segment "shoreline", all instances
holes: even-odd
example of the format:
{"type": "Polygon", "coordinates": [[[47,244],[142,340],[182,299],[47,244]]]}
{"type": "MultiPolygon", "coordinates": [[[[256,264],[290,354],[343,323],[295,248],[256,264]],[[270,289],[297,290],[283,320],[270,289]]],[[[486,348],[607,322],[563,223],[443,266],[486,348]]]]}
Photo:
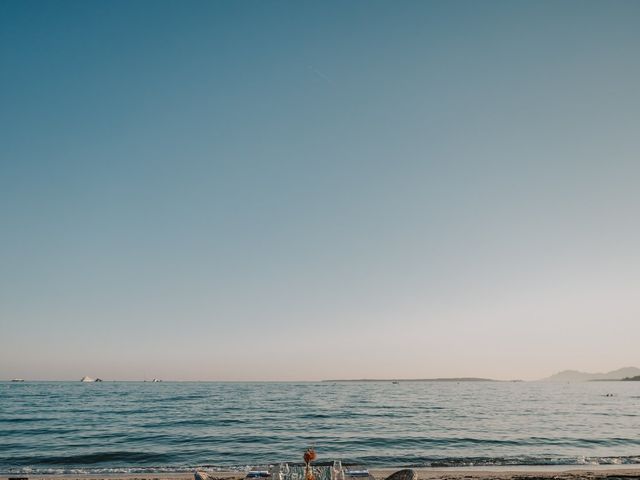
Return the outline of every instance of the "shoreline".
{"type": "MultiPolygon", "coordinates": [[[[524,480],[550,479],[555,480],[576,480],[580,479],[599,480],[613,479],[617,480],[626,479],[640,480],[640,465],[633,464],[629,465],[556,465],[488,466],[464,467],[423,467],[415,468],[418,480],[507,480],[511,479],[524,480]]],[[[101,479],[110,480],[193,480],[193,472],[162,472],[156,473],[124,474],[120,473],[68,474],[0,474],[0,480],[8,480],[18,478],[27,478],[31,480],[97,480],[101,479]]],[[[211,480],[243,480],[245,472],[233,471],[218,471],[209,473],[211,480]]],[[[383,480],[392,473],[403,467],[392,468],[369,468],[370,473],[378,480],[383,480]]]]}

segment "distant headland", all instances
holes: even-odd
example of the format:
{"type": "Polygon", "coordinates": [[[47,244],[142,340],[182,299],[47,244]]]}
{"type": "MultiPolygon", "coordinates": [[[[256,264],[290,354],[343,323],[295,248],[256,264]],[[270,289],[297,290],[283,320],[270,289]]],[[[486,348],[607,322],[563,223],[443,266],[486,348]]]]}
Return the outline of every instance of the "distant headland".
{"type": "Polygon", "coordinates": [[[330,382],[334,383],[347,382],[392,382],[396,383],[403,382],[499,382],[500,380],[486,378],[470,377],[452,377],[450,378],[431,378],[409,379],[368,379],[334,379],[322,380],[322,382],[330,382]]]}
{"type": "Polygon", "coordinates": [[[594,373],[582,372],[574,370],[566,370],[555,374],[542,380],[544,381],[569,382],[604,381],[636,380],[636,379],[640,380],[640,369],[635,367],[626,367],[604,373],[594,373]]]}

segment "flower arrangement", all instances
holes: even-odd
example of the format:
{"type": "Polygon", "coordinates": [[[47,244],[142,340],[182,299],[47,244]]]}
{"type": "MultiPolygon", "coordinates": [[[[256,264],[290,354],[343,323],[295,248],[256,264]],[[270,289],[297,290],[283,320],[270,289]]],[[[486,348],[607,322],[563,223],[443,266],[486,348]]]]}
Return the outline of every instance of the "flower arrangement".
{"type": "Polygon", "coordinates": [[[311,466],[311,462],[317,458],[316,452],[313,447],[309,447],[304,453],[303,457],[305,464],[305,480],[315,480],[311,466]]]}

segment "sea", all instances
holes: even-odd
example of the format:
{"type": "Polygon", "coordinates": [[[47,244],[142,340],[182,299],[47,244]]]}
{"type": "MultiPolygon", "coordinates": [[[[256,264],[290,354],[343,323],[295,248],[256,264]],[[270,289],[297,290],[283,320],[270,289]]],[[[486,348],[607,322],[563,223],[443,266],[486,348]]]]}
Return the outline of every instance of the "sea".
{"type": "Polygon", "coordinates": [[[210,471],[241,470],[283,462],[301,462],[304,449],[313,445],[320,460],[374,467],[469,467],[541,465],[640,465],[640,382],[598,382],[572,383],[522,382],[339,382],[273,383],[171,382],[104,382],[98,383],[64,382],[0,382],[0,474],[53,474],[182,472],[199,468],[210,471]]]}

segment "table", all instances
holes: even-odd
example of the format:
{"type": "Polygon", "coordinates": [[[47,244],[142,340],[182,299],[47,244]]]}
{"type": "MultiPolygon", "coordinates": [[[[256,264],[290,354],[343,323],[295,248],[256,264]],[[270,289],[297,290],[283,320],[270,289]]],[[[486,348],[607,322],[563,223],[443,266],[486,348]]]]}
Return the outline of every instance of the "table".
{"type": "MultiPolygon", "coordinates": [[[[293,465],[289,464],[289,473],[282,472],[282,477],[280,474],[280,465],[276,465],[270,468],[271,480],[305,480],[305,465],[293,465]]],[[[343,467],[344,476],[344,480],[376,480],[365,468],[358,466],[351,466],[349,467],[343,467]]],[[[315,480],[332,480],[332,466],[318,465],[311,465],[315,480]]]]}

